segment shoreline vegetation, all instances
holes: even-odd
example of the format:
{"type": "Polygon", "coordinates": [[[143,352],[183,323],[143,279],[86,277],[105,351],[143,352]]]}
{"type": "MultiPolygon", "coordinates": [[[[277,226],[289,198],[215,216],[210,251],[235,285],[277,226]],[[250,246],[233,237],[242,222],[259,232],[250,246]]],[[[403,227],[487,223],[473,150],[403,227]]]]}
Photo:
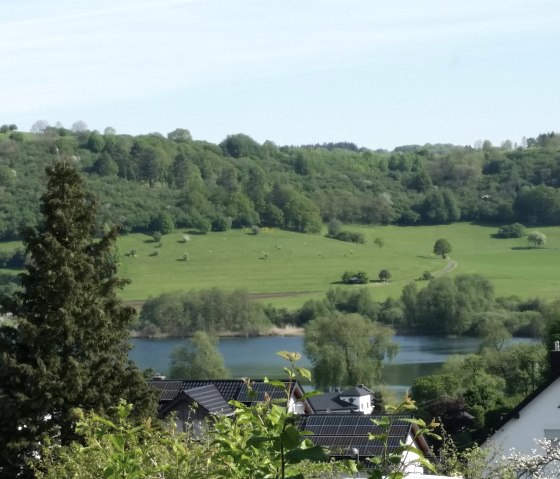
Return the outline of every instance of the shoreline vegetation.
{"type": "MultiPolygon", "coordinates": [[[[305,327],[288,326],[280,327],[275,326],[255,334],[228,331],[220,333],[216,335],[221,338],[238,337],[272,337],[276,336],[289,337],[304,337],[305,327]]],[[[192,336],[179,336],[171,334],[165,334],[145,335],[135,331],[131,331],[130,338],[139,339],[161,339],[184,338],[188,338],[192,336]]]]}

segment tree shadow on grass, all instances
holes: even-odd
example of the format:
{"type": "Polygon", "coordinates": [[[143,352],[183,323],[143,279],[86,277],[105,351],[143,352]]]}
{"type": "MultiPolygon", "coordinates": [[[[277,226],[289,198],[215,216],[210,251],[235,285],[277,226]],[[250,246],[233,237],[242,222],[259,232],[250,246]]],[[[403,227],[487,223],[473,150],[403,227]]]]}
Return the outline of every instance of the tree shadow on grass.
{"type": "Polygon", "coordinates": [[[549,248],[546,248],[542,247],[526,246],[515,246],[517,247],[512,247],[509,249],[516,250],[545,250],[549,248]]]}
{"type": "Polygon", "coordinates": [[[426,255],[416,255],[417,258],[428,259],[436,260],[440,260],[441,258],[440,256],[426,255]]]}

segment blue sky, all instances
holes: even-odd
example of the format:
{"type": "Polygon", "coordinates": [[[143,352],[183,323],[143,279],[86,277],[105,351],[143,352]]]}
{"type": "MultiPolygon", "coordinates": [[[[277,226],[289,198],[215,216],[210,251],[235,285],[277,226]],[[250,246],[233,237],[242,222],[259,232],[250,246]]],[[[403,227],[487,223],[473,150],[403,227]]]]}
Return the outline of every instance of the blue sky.
{"type": "Polygon", "coordinates": [[[485,138],[497,144],[560,129],[560,3],[556,0],[209,0],[88,0],[5,0],[0,17],[0,123],[15,123],[25,131],[38,119],[70,127],[76,120],[84,120],[91,130],[113,126],[120,133],[139,134],[157,131],[164,134],[179,127],[189,129],[195,139],[219,142],[229,134],[244,132],[260,142],[270,140],[280,145],[351,141],[361,146],[392,149],[396,145],[434,143],[471,144],[485,138]]]}

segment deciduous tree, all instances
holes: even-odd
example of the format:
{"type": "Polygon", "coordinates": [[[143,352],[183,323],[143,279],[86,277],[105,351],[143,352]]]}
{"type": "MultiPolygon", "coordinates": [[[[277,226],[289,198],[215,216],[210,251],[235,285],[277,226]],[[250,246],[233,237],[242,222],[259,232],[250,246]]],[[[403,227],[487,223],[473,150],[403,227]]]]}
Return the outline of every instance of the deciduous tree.
{"type": "Polygon", "coordinates": [[[171,360],[170,377],[174,378],[195,379],[223,379],[228,378],[230,374],[225,366],[223,357],[217,349],[218,343],[218,338],[208,333],[201,331],[197,331],[190,340],[190,344],[186,346],[178,348],[172,353],[171,360]]]}
{"type": "Polygon", "coordinates": [[[391,278],[391,274],[389,270],[387,269],[383,269],[379,272],[378,276],[380,281],[386,282],[391,278]]]}
{"type": "Polygon", "coordinates": [[[530,233],[527,238],[529,244],[535,247],[541,247],[545,245],[547,240],[546,235],[542,233],[538,232],[534,232],[530,233]]]}
{"type": "Polygon", "coordinates": [[[380,378],[382,360],[386,357],[391,357],[396,353],[398,345],[392,342],[393,330],[372,321],[358,314],[347,314],[335,313],[329,316],[320,317],[310,321],[306,327],[304,345],[306,354],[310,359],[314,367],[314,374],[316,386],[324,388],[339,385],[375,384],[380,378]]]}
{"type": "Polygon", "coordinates": [[[452,250],[450,243],[445,239],[439,239],[435,242],[433,250],[434,254],[436,254],[441,255],[443,259],[447,259],[447,254],[451,252],[452,250]]]}

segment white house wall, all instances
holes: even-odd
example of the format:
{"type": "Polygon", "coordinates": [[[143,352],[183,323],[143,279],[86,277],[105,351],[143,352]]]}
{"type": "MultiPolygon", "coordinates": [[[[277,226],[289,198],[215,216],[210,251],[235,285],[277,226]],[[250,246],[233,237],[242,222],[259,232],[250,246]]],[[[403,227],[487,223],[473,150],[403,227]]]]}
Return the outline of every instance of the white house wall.
{"type": "Polygon", "coordinates": [[[303,401],[298,400],[292,395],[289,402],[288,408],[289,412],[293,413],[294,414],[305,414],[305,406],[303,402],[303,401]]]}
{"type": "Polygon", "coordinates": [[[510,455],[512,449],[522,453],[529,453],[536,448],[535,439],[545,439],[545,430],[560,430],[560,378],[558,378],[520,411],[518,419],[512,418],[490,438],[484,443],[483,447],[506,456],[510,455]]]}

